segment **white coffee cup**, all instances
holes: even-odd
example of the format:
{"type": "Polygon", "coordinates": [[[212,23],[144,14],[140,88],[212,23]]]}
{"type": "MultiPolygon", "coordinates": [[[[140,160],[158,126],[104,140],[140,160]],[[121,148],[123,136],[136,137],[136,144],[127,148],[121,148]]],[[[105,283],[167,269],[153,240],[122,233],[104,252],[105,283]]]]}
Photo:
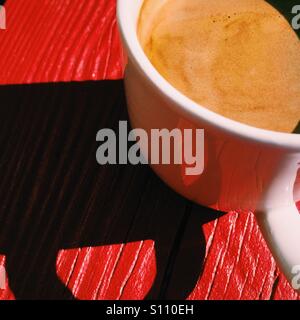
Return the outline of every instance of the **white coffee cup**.
{"type": "Polygon", "coordinates": [[[131,123],[134,128],[142,128],[148,132],[155,128],[159,129],[166,128],[170,130],[178,127],[183,128],[197,128],[205,130],[205,149],[206,163],[203,173],[187,182],[183,178],[181,165],[152,165],[153,170],[171,187],[185,197],[199,204],[223,211],[254,212],[262,232],[279,266],[289,281],[293,283],[295,268],[300,265],[300,215],[296,207],[295,202],[300,200],[300,135],[274,132],[256,128],[231,120],[200,106],[185,96],[168,83],[156,70],[152,65],[145,54],[137,38],[137,23],[143,0],[133,0],[129,1],[117,0],[118,21],[124,46],[127,52],[128,60],[125,76],[125,84],[129,115],[131,123]]]}

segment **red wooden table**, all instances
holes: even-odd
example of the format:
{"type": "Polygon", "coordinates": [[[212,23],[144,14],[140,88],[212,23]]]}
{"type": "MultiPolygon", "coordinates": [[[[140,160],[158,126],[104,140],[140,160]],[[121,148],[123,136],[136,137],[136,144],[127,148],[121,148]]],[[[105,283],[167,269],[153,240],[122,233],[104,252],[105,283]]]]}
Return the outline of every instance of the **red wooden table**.
{"type": "Polygon", "coordinates": [[[132,299],[157,298],[219,299],[300,299],[277,268],[251,213],[238,214],[234,212],[222,215],[192,204],[176,195],[166,187],[148,169],[109,169],[105,171],[96,166],[94,144],[89,148],[88,141],[94,141],[97,130],[101,128],[101,117],[114,115],[114,107],[123,116],[125,105],[121,81],[106,82],[100,80],[122,80],[124,63],[116,22],[116,0],[7,0],[5,4],[7,16],[7,30],[0,30],[0,138],[1,144],[0,177],[0,264],[7,268],[6,288],[0,290],[0,299],[48,297],[44,292],[56,275],[62,284],[56,288],[66,298],[91,299],[132,299]],[[60,232],[65,234],[75,232],[77,238],[86,238],[88,232],[93,233],[93,240],[69,242],[67,246],[58,239],[60,232]],[[76,223],[85,226],[92,212],[96,211],[91,229],[76,228],[72,212],[82,217],[76,223]],[[85,132],[87,137],[77,149],[76,142],[85,132]],[[104,101],[107,95],[107,102],[103,102],[103,111],[99,110],[96,99],[104,101]],[[34,107],[38,94],[46,98],[34,107]],[[138,203],[132,198],[131,191],[143,200],[138,203]],[[75,171],[69,172],[66,158],[75,171]],[[53,219],[58,216],[63,218],[63,223],[53,219]],[[103,215],[108,215],[98,221],[95,217],[103,215]],[[70,229],[58,229],[69,224],[70,229]],[[55,149],[58,142],[62,141],[59,149],[55,149]],[[55,271],[49,276],[48,268],[55,271]],[[42,244],[47,237],[48,245],[42,244]]]}

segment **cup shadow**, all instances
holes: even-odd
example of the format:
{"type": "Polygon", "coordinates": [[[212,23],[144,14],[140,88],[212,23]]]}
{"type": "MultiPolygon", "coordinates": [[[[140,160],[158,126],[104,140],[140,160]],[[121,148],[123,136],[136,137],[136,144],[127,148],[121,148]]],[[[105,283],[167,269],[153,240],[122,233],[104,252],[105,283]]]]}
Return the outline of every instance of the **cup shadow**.
{"type": "Polygon", "coordinates": [[[199,277],[205,255],[205,240],[202,228],[204,224],[220,217],[222,213],[195,205],[172,191],[156,176],[148,166],[116,165],[101,166],[97,164],[95,156],[99,143],[96,142],[96,132],[103,127],[117,129],[119,120],[127,120],[126,106],[122,81],[97,81],[99,82],[57,83],[0,86],[0,144],[1,148],[0,159],[0,252],[6,255],[6,267],[11,288],[17,299],[74,299],[73,295],[58,278],[56,274],[56,261],[58,250],[63,249],[114,244],[150,239],[155,242],[157,275],[151,290],[148,295],[147,299],[184,299],[192,291],[199,277]]]}

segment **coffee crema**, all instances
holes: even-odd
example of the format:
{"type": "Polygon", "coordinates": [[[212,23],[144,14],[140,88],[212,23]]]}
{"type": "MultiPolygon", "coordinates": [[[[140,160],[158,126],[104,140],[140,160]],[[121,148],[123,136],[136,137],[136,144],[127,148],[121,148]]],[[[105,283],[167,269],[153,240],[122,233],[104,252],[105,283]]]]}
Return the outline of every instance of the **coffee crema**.
{"type": "Polygon", "coordinates": [[[298,37],[286,19],[273,7],[264,0],[145,0],[141,12],[138,27],[138,37],[146,54],[156,69],[167,81],[184,94],[202,106],[231,119],[260,128],[283,132],[293,132],[300,119],[300,45],[298,37]]]}

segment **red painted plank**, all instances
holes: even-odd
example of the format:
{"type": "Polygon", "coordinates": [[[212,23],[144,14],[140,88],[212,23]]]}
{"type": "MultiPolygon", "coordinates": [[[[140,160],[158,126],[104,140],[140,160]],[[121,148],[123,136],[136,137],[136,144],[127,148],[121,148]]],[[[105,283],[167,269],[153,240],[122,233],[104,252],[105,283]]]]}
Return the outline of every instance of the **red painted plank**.
{"type": "MultiPolygon", "coordinates": [[[[115,7],[115,0],[26,0],[20,1],[6,0],[7,18],[7,31],[0,30],[0,84],[91,80],[114,79],[122,77],[123,71],[123,54],[116,26],[115,7]]],[[[207,250],[203,272],[188,299],[300,299],[279,272],[268,250],[251,213],[239,214],[232,212],[215,221],[205,224],[204,229],[207,245],[207,250]]],[[[156,272],[154,241],[145,239],[145,241],[124,244],[59,251],[57,261],[57,273],[59,277],[78,299],[141,299],[145,297],[153,284],[156,272]]],[[[14,299],[7,282],[5,289],[0,291],[0,299],[14,299]]],[[[5,257],[0,255],[0,265],[4,265],[5,257]]]]}
{"type": "Polygon", "coordinates": [[[59,253],[57,261],[57,273],[61,280],[65,283],[77,299],[107,299],[111,300],[122,299],[143,299],[150,289],[155,276],[155,258],[153,242],[149,240],[121,245],[104,246],[91,248],[86,248],[70,250],[64,250],[59,253]]]}
{"type": "Polygon", "coordinates": [[[118,36],[115,11],[116,7],[115,1],[101,0],[27,0],[17,1],[9,0],[5,3],[7,18],[7,30],[0,30],[0,84],[69,81],[74,81],[121,78],[123,73],[123,53],[118,36]]]}

